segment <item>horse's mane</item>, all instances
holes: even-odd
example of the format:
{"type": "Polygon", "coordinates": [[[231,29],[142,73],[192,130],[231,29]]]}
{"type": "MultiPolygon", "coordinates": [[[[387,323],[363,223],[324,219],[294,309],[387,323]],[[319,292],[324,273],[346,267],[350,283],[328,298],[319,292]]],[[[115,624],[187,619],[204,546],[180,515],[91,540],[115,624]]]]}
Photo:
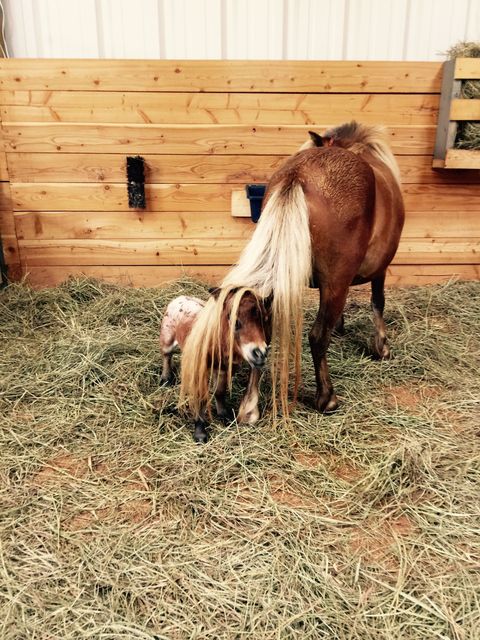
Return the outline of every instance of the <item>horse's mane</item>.
{"type": "Polygon", "coordinates": [[[384,127],[376,125],[366,125],[353,121],[349,122],[330,129],[323,134],[323,138],[332,140],[334,144],[341,146],[359,155],[369,152],[388,167],[399,185],[401,182],[399,167],[391,150],[384,127]]]}
{"type": "Polygon", "coordinates": [[[185,343],[182,355],[181,384],[180,393],[180,404],[188,400],[189,410],[198,418],[204,410],[209,411],[211,398],[218,381],[215,377],[215,372],[220,363],[226,364],[228,388],[231,388],[235,331],[235,325],[241,300],[245,293],[250,292],[258,299],[258,296],[254,290],[248,287],[237,287],[232,286],[222,288],[219,293],[218,298],[210,297],[198,316],[185,343]],[[225,305],[230,295],[230,317],[228,323],[228,340],[226,345],[222,338],[222,318],[225,312],[225,305]]]}

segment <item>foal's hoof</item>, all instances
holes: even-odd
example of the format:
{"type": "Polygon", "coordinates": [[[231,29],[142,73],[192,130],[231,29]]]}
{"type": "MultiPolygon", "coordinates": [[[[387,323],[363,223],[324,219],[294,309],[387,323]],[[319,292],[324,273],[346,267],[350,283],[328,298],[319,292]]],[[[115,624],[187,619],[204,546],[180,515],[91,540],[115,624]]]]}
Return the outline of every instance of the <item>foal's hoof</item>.
{"type": "Polygon", "coordinates": [[[331,413],[335,411],[338,407],[338,400],[336,395],[333,391],[331,394],[325,395],[317,395],[315,403],[317,410],[323,413],[331,413]]]}
{"type": "Polygon", "coordinates": [[[173,386],[175,382],[175,377],[172,373],[169,377],[161,377],[160,380],[161,386],[173,386]]]}
{"type": "Polygon", "coordinates": [[[252,425],[256,423],[260,418],[260,414],[258,409],[254,409],[246,412],[240,411],[237,419],[239,424],[248,424],[252,425]]]}
{"type": "Polygon", "coordinates": [[[194,435],[193,437],[195,442],[198,443],[203,444],[207,443],[208,439],[208,433],[205,427],[206,426],[202,426],[198,425],[195,428],[194,435]]]}

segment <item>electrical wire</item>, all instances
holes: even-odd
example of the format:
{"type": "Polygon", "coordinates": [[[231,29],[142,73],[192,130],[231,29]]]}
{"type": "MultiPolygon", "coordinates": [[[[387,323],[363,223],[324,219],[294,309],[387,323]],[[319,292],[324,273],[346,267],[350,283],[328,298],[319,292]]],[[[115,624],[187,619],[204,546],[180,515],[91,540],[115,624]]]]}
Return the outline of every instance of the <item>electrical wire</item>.
{"type": "Polygon", "coordinates": [[[9,58],[10,56],[7,45],[5,37],[5,12],[2,0],[0,0],[1,20],[1,31],[2,39],[0,43],[0,52],[4,58],[9,58]]]}

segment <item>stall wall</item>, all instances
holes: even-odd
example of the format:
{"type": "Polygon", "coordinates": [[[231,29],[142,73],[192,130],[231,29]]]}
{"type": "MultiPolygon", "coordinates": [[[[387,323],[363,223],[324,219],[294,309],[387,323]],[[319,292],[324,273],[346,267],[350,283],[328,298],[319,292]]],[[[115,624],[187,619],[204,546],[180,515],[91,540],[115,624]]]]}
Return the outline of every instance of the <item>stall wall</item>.
{"type": "Polygon", "coordinates": [[[192,61],[10,60],[0,64],[0,97],[4,151],[2,155],[2,230],[6,253],[13,272],[22,272],[36,285],[55,284],[70,274],[82,273],[139,284],[157,284],[186,272],[215,282],[236,259],[255,226],[248,220],[231,217],[231,193],[251,182],[266,182],[277,167],[306,140],[308,129],[318,130],[355,118],[366,123],[385,125],[402,174],[407,220],[400,247],[389,273],[390,283],[430,282],[456,275],[472,278],[479,276],[480,200],[478,171],[433,171],[431,167],[441,80],[441,64],[400,62],[299,62],[192,61]],[[128,209],[125,167],[127,155],[141,154],[147,162],[147,211],[128,209]]]}

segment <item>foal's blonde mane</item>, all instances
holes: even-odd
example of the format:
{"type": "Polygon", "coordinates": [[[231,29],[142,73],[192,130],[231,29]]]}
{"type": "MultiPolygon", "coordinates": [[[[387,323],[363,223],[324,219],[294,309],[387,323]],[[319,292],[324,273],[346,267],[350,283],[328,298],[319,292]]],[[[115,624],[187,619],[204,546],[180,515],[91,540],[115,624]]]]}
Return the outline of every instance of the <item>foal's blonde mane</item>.
{"type": "Polygon", "coordinates": [[[185,343],[182,355],[182,363],[180,397],[180,403],[187,401],[191,412],[198,418],[204,410],[209,412],[211,398],[219,381],[215,374],[220,363],[226,364],[227,384],[231,390],[235,335],[235,326],[242,297],[249,291],[257,298],[257,294],[252,288],[227,286],[221,289],[217,298],[211,296],[199,314],[185,343]],[[230,295],[231,300],[227,348],[227,353],[222,353],[222,318],[225,312],[225,304],[230,295]]]}

